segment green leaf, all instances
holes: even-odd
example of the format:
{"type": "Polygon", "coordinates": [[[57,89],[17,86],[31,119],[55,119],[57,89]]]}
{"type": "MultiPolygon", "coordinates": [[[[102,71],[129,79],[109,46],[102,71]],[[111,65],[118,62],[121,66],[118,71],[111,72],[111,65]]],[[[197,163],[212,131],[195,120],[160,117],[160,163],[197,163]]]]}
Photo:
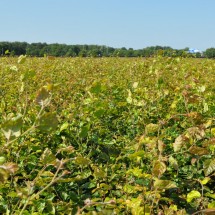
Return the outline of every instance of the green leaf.
{"type": "Polygon", "coordinates": [[[6,157],[0,156],[0,165],[4,164],[6,160],[5,158],[6,157]]]}
{"type": "Polygon", "coordinates": [[[80,134],[79,134],[81,138],[83,138],[87,137],[90,126],[91,125],[86,125],[87,126],[83,126],[81,129],[81,130],[80,134]]]}
{"type": "Polygon", "coordinates": [[[36,74],[37,73],[33,70],[28,70],[30,71],[26,71],[21,77],[22,82],[23,81],[32,79],[36,74]]]}
{"type": "Polygon", "coordinates": [[[19,197],[17,192],[12,191],[8,193],[7,196],[13,198],[19,197]]]}
{"type": "Polygon", "coordinates": [[[178,163],[176,159],[171,156],[169,158],[169,164],[176,170],[178,170],[178,163]]]}
{"type": "Polygon", "coordinates": [[[141,169],[137,167],[135,168],[134,168],[127,170],[126,174],[133,175],[136,177],[138,177],[138,178],[142,176],[143,174],[142,173],[142,169],[141,169]]]}
{"type": "Polygon", "coordinates": [[[55,164],[56,162],[56,158],[53,154],[50,149],[46,148],[42,155],[41,154],[40,160],[43,165],[51,164],[55,164]]]}
{"type": "Polygon", "coordinates": [[[187,194],[187,202],[190,203],[193,199],[198,198],[202,197],[201,196],[200,192],[196,191],[197,190],[193,190],[187,194]]]}
{"type": "Polygon", "coordinates": [[[154,183],[154,187],[157,189],[163,190],[164,189],[168,189],[175,188],[177,187],[175,183],[175,182],[168,180],[164,180],[156,179],[154,183]]]}
{"type": "Polygon", "coordinates": [[[10,53],[9,49],[8,51],[7,49],[5,52],[5,55],[9,55],[10,53]]]}
{"type": "Polygon", "coordinates": [[[106,174],[103,170],[97,167],[95,167],[93,168],[94,172],[94,176],[97,178],[105,178],[106,174]]]}
{"type": "Polygon", "coordinates": [[[96,110],[94,113],[94,115],[98,118],[102,117],[104,115],[105,111],[104,109],[98,109],[100,110],[96,110]]]}
{"type": "Polygon", "coordinates": [[[60,132],[62,132],[62,131],[67,129],[69,125],[69,124],[70,123],[66,122],[62,124],[60,128],[60,132]]]}
{"type": "Polygon", "coordinates": [[[40,117],[40,118],[38,122],[38,129],[43,132],[47,132],[48,133],[56,129],[58,125],[58,120],[55,114],[53,113],[46,113],[44,114],[40,117]]]}
{"type": "Polygon", "coordinates": [[[81,157],[83,156],[79,156],[77,157],[76,157],[74,161],[76,163],[74,164],[80,165],[84,165],[82,166],[86,165],[89,165],[90,164],[90,160],[87,158],[81,157]]]}
{"type": "Polygon", "coordinates": [[[133,154],[129,154],[128,157],[129,159],[133,160],[134,159],[135,160],[139,158],[143,158],[146,154],[144,150],[139,150],[141,151],[134,152],[133,154]]]}
{"type": "Polygon", "coordinates": [[[213,193],[207,193],[204,195],[213,199],[215,199],[215,194],[213,193]]]}
{"type": "Polygon", "coordinates": [[[90,90],[91,93],[97,94],[101,92],[102,88],[101,83],[94,83],[90,90]]]}
{"type": "Polygon", "coordinates": [[[157,124],[149,123],[151,124],[147,124],[145,128],[146,135],[147,134],[157,132],[159,130],[160,126],[157,124]]]}
{"type": "Polygon", "coordinates": [[[166,171],[166,167],[165,163],[164,163],[160,161],[155,161],[152,171],[152,174],[157,177],[159,177],[166,171]]]}
{"type": "Polygon", "coordinates": [[[44,210],[46,205],[46,201],[42,199],[37,199],[39,200],[34,200],[32,201],[33,205],[40,214],[42,214],[43,210],[44,210]]]}
{"type": "Polygon", "coordinates": [[[22,115],[20,114],[16,117],[14,117],[10,119],[4,123],[3,122],[2,127],[1,129],[6,138],[7,139],[9,140],[12,136],[17,137],[19,137],[21,134],[21,128],[23,123],[22,119],[22,115]]]}
{"type": "Polygon", "coordinates": [[[125,184],[125,186],[123,188],[124,192],[126,192],[128,194],[136,193],[138,191],[135,190],[135,186],[133,186],[129,184],[125,184]]]}
{"type": "MultiPolygon", "coordinates": [[[[41,176],[48,177],[53,177],[54,175],[55,174],[49,171],[45,171],[43,172],[42,172],[41,176]]],[[[54,161],[55,163],[55,160],[54,161]]]]}
{"type": "Polygon", "coordinates": [[[203,166],[204,170],[205,177],[206,176],[207,176],[211,174],[211,173],[215,171],[215,159],[211,160],[210,159],[205,161],[203,166]]]}

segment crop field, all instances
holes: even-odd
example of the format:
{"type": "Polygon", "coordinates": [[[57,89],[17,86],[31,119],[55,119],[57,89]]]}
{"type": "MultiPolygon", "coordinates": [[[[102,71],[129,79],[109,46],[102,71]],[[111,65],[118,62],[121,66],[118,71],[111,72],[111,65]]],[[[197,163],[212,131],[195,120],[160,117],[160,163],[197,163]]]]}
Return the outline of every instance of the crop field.
{"type": "Polygon", "coordinates": [[[57,58],[51,57],[37,58],[21,57],[0,57],[0,198],[0,214],[17,215],[64,214],[113,215],[111,214],[154,215],[215,214],[215,61],[206,59],[172,58],[158,56],[153,58],[57,58]]]}

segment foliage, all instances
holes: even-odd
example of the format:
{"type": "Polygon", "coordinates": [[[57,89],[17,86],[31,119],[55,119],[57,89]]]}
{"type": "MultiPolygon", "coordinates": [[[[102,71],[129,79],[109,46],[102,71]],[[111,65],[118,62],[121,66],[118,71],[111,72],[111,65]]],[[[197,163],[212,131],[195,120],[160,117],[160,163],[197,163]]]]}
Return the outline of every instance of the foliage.
{"type": "Polygon", "coordinates": [[[208,48],[207,50],[206,48],[205,55],[208,59],[209,58],[215,58],[215,48],[208,48]]]}
{"type": "Polygon", "coordinates": [[[213,61],[204,59],[173,58],[158,56],[154,58],[96,58],[56,58],[52,57],[36,58],[29,58],[23,55],[18,58],[2,57],[0,63],[1,84],[0,89],[0,123],[1,127],[0,142],[0,214],[151,214],[183,214],[214,213],[215,157],[215,132],[214,73],[215,65],[213,61]]]}
{"type": "MultiPolygon", "coordinates": [[[[31,43],[31,44],[24,42],[0,42],[0,50],[2,56],[6,55],[15,56],[24,55],[40,57],[48,56],[63,57],[151,57],[159,55],[159,56],[178,57],[198,57],[198,58],[202,57],[200,53],[194,54],[188,54],[188,48],[182,49],[173,49],[168,46],[154,46],[146,47],[142,49],[135,50],[131,48],[124,48],[126,47],[119,48],[115,48],[106,46],[96,45],[70,45],[54,43],[55,44],[39,43],[31,43]]],[[[207,57],[211,58],[211,55],[208,55],[209,49],[206,53],[207,57]]]]}

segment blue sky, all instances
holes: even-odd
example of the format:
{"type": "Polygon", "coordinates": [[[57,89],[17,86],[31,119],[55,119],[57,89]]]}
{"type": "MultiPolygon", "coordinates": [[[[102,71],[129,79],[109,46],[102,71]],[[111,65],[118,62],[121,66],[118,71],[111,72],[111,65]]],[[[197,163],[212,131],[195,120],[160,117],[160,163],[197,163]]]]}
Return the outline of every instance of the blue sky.
{"type": "Polygon", "coordinates": [[[149,46],[159,45],[164,46],[170,46],[178,49],[188,47],[196,48],[203,51],[208,48],[215,47],[215,0],[117,0],[2,0],[0,6],[0,41],[16,41],[37,42],[77,44],[94,44],[111,46],[116,48],[121,47],[139,49],[149,46]]]}

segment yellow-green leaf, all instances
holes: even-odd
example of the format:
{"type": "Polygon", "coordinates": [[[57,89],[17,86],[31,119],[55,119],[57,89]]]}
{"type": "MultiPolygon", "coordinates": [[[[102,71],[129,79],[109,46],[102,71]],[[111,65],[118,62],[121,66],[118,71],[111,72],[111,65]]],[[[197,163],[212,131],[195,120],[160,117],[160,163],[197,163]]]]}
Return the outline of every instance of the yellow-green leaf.
{"type": "Polygon", "coordinates": [[[18,59],[18,64],[22,64],[23,63],[26,61],[26,55],[20,55],[18,59]]]}
{"type": "Polygon", "coordinates": [[[189,203],[194,199],[202,197],[201,196],[200,192],[196,191],[197,190],[193,190],[187,194],[187,202],[189,203]]]}
{"type": "Polygon", "coordinates": [[[169,158],[169,163],[176,171],[178,168],[178,163],[176,159],[171,156],[169,158]]]}
{"type": "Polygon", "coordinates": [[[210,160],[206,160],[204,163],[204,167],[203,165],[204,169],[204,173],[206,177],[207,176],[211,174],[211,173],[215,171],[215,159],[212,160],[208,159],[210,160]]]}
{"type": "Polygon", "coordinates": [[[215,201],[212,202],[208,204],[208,208],[213,209],[214,209],[214,213],[215,211],[215,201]]]}
{"type": "Polygon", "coordinates": [[[212,128],[211,131],[212,136],[215,137],[215,128],[212,128]]]}
{"type": "Polygon", "coordinates": [[[160,126],[157,124],[149,123],[151,124],[147,124],[145,128],[145,131],[147,134],[157,132],[159,130],[160,126]]]}
{"type": "Polygon", "coordinates": [[[211,178],[210,177],[206,177],[202,180],[200,180],[201,184],[205,185],[209,182],[211,178]]]}
{"type": "Polygon", "coordinates": [[[161,190],[166,189],[176,188],[177,187],[175,183],[175,182],[168,180],[162,180],[156,179],[154,183],[154,187],[161,190]]]}

